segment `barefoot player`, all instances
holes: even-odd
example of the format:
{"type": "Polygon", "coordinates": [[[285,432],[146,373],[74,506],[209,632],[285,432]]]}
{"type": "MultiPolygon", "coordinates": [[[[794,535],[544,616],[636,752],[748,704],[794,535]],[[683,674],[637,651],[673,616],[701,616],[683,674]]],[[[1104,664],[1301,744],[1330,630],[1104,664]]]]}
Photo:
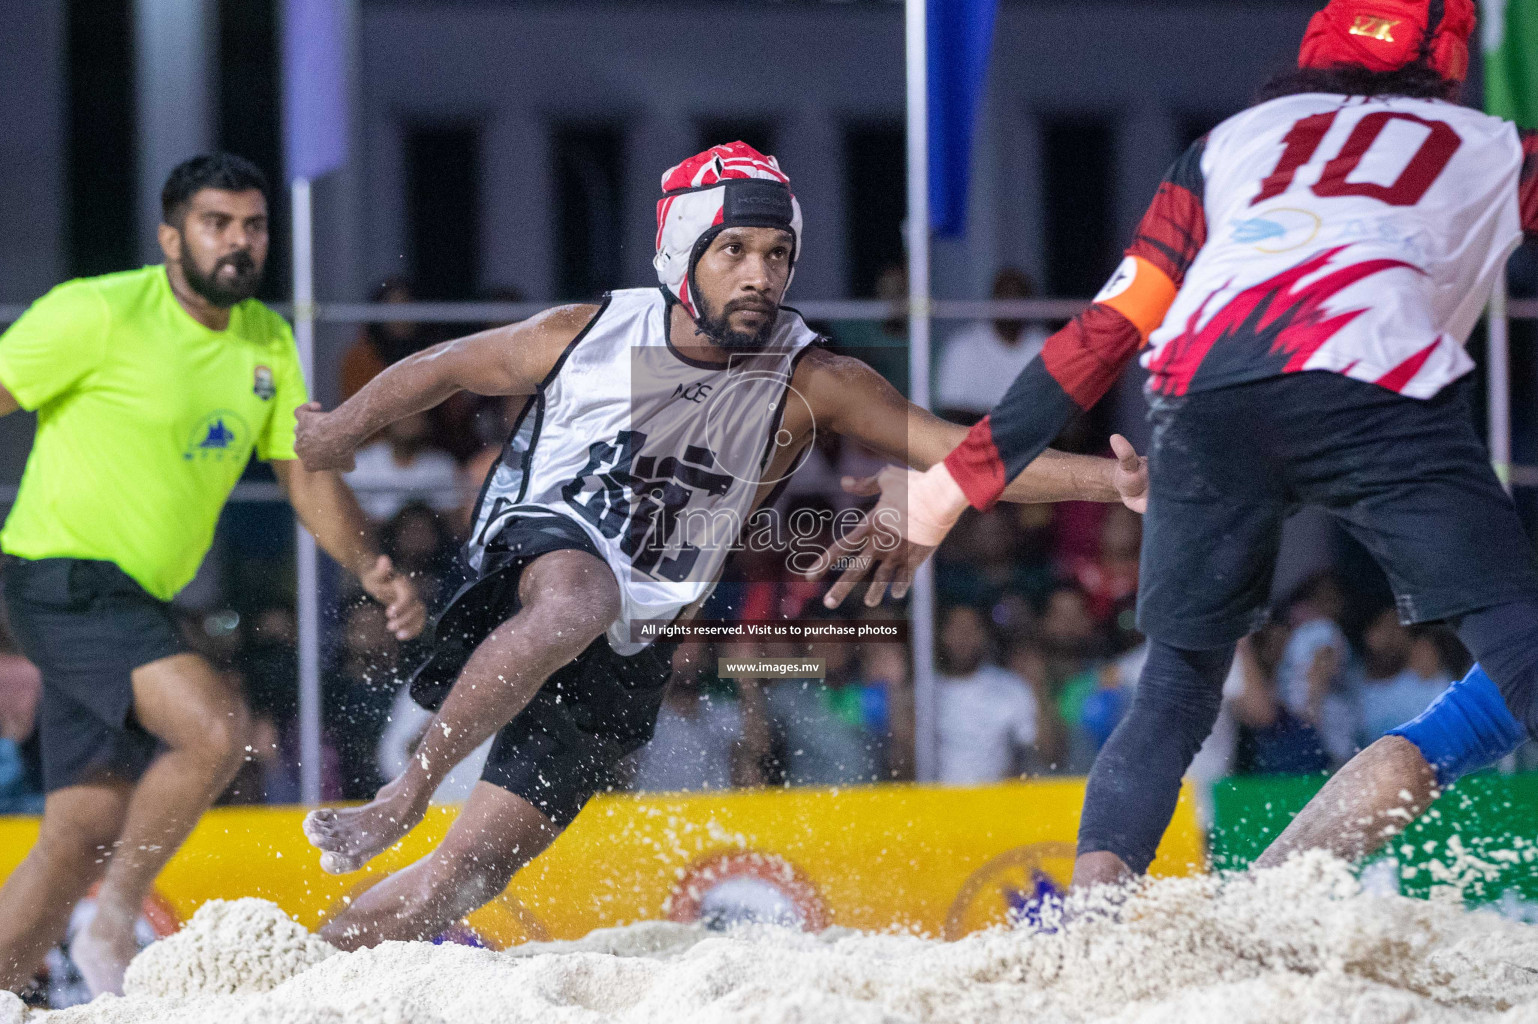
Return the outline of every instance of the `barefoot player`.
{"type": "MultiPolygon", "coordinates": [[[[522,323],[447,343],[394,365],[333,413],[301,410],[298,451],[311,469],[345,469],[358,445],[391,421],[434,405],[459,390],[530,398],[482,493],[468,554],[480,577],[458,595],[436,623],[437,652],[415,679],[414,694],[437,711],[408,769],[362,808],[313,812],[304,827],[328,872],[354,871],[417,824],[443,775],[488,737],[496,736],[480,782],[438,849],[359,896],[322,930],[327,939],[347,949],[391,939],[427,939],[499,894],[516,871],[547,846],[609,778],[614,762],[649,739],[670,670],[670,642],[645,643],[632,625],[690,615],[710,591],[747,517],[792,470],[817,429],[835,432],[909,465],[928,467],[942,458],[966,433],[913,406],[865,363],[827,353],[797,313],[781,305],[802,240],[799,208],[777,163],[738,142],[699,154],[664,175],[655,263],[663,287],[613,292],[600,306],[562,306],[522,323]]],[[[1004,494],[1016,501],[1139,499],[1145,484],[1142,466],[1046,452],[1004,494]]]]}
{"type": "Polygon", "coordinates": [[[1093,885],[1145,870],[1174,810],[1181,776],[1214,723],[1235,641],[1261,622],[1285,517],[1300,504],[1322,505],[1371,552],[1390,578],[1402,622],[1449,620],[1481,664],[1421,716],[1368,748],[1340,772],[1264,857],[1269,865],[1291,850],[1321,846],[1350,857],[1371,850],[1425,808],[1436,786],[1498,759],[1538,729],[1538,575],[1530,542],[1473,426],[1466,376],[1474,364],[1463,347],[1510,252],[1526,233],[1538,233],[1538,138],[1457,103],[1475,16],[1473,0],[1334,0],[1309,23],[1296,70],[1266,86],[1263,101],[1223,123],[1179,160],[1163,183],[1120,270],[1090,309],[1051,341],[996,408],[938,468],[886,483],[909,506],[911,544],[887,560],[904,580],[967,504],[986,508],[1076,409],[1097,399],[1146,338],[1154,434],[1137,616],[1151,648],[1131,709],[1100,753],[1090,775],[1074,882],[1093,885]]]}
{"type": "Polygon", "coordinates": [[[371,545],[355,500],[333,472],[308,472],[294,459],[294,412],[306,395],[291,331],[279,317],[254,299],[268,251],[268,212],[263,175],[241,158],[220,154],[195,158],[174,169],[165,186],[159,238],[166,264],[63,284],[38,301],[0,339],[0,415],[21,408],[37,412],[37,433],[17,498],[0,536],[6,558],[1,576],[11,629],[44,678],[38,718],[47,798],[37,844],[0,890],[0,984],[15,990],[28,980],[63,933],[75,903],[105,874],[94,919],[72,943],[72,953],[93,993],[120,992],[125,965],[137,950],[132,930],[155,876],[239,767],[246,745],[247,711],[241,695],[180,641],[167,602],[191,579],[212,542],[217,517],[252,454],[270,462],[296,513],[335,559],[358,574],[369,594],[386,605],[391,628],[403,638],[419,633],[426,615],[412,588],[371,545]]]}

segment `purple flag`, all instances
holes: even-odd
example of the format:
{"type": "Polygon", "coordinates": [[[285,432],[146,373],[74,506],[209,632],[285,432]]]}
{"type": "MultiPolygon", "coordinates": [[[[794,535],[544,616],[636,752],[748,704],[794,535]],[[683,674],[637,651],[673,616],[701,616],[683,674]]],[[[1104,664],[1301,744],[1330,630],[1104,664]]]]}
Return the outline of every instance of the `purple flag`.
{"type": "Polygon", "coordinates": [[[285,154],[289,179],[314,179],[340,166],[346,160],[349,125],[347,87],[347,26],[344,0],[285,0],[282,47],[284,83],[285,154]]]}

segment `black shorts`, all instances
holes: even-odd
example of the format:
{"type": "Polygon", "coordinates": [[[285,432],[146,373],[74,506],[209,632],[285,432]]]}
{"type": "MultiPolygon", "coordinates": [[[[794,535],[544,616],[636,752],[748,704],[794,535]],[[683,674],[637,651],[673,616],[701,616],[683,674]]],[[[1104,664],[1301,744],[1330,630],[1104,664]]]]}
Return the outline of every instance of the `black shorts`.
{"type": "Polygon", "coordinates": [[[139,725],[134,716],[131,674],[135,668],[186,651],[167,603],[155,598],[112,562],[64,558],[29,560],[7,555],[0,575],[10,626],[21,651],[41,670],[42,690],[37,718],[45,792],[105,777],[136,782],[161,747],[158,740],[139,725]]]}
{"type": "Polygon", "coordinates": [[[1149,456],[1150,498],[1144,526],[1138,605],[1138,626],[1146,635],[1185,649],[1221,648],[1263,625],[1284,518],[1303,505],[1322,506],[1369,551],[1388,576],[1401,621],[1407,624],[1445,619],[1517,599],[1538,598],[1538,567],[1516,509],[1499,484],[1473,423],[1466,380],[1454,383],[1429,400],[1410,399],[1372,384],[1321,371],[1292,374],[1176,398],[1156,398],[1150,415],[1154,430],[1149,456]]]}
{"type": "MultiPolygon", "coordinates": [[[[620,656],[601,635],[572,661],[552,674],[520,713],[498,732],[480,778],[524,798],[560,827],[567,825],[594,794],[612,786],[616,762],[651,739],[671,665],[674,643],[655,642],[634,656],[620,656]]],[[[435,622],[433,655],[413,674],[411,694],[417,703],[432,711],[440,706],[476,646],[496,627],[519,611],[518,584],[522,570],[538,556],[559,550],[581,550],[601,558],[583,529],[561,515],[522,518],[507,525],[487,549],[479,577],[457,592],[435,622]]]]}

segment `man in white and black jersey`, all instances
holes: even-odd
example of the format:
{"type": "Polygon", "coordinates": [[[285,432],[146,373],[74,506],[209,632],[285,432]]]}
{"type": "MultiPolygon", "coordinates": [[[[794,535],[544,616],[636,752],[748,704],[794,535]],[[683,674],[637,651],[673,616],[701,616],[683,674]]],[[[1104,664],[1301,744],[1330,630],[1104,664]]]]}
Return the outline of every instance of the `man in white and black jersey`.
{"type": "MultiPolygon", "coordinates": [[[[1284,519],[1303,503],[1324,507],[1372,553],[1389,578],[1402,622],[1449,621],[1480,664],[1421,717],[1380,740],[1343,769],[1261,860],[1270,865],[1297,848],[1322,847],[1348,857],[1370,852],[1426,807],[1439,786],[1498,759],[1538,730],[1538,577],[1532,546],[1475,430],[1467,393],[1472,362],[1463,347],[1508,256],[1525,233],[1538,233],[1538,144],[1510,124],[1457,104],[1476,15],[1472,0],[1333,0],[1311,20],[1295,70],[1270,83],[1257,104],[1224,122],[1177,161],[1160,187],[1119,270],[1089,309],[1051,339],[998,405],[941,464],[923,473],[886,472],[884,484],[907,509],[908,543],[873,558],[895,579],[905,581],[968,504],[985,509],[1077,409],[1097,401],[1135,352],[1143,351],[1154,428],[1137,619],[1151,644],[1132,707],[1096,759],[1081,820],[1075,884],[1097,884],[1146,870],[1175,807],[1182,775],[1215,722],[1236,641],[1262,624],[1284,519]]],[[[836,603],[853,576],[829,591],[836,603]]]]}
{"type": "MultiPolygon", "coordinates": [[[[910,467],[928,468],[946,456],[966,432],[914,406],[864,363],[823,350],[798,314],[781,305],[801,243],[800,209],[778,164],[740,142],[702,152],[664,175],[655,264],[662,287],[612,292],[601,305],[562,306],[524,322],[436,346],[394,365],[333,413],[301,409],[297,449],[308,466],[347,468],[358,445],[388,423],[436,404],[457,390],[528,397],[522,416],[482,492],[467,553],[478,574],[436,619],[434,655],[413,680],[413,696],[436,712],[407,770],[362,808],[314,811],[304,828],[329,872],[353,871],[416,826],[442,776],[486,739],[496,735],[482,778],[443,842],[433,853],[356,898],[322,933],[342,948],[433,936],[500,893],[516,871],[543,850],[608,781],[614,762],[650,739],[670,667],[672,643],[644,641],[632,630],[635,623],[687,617],[709,594],[745,520],[793,469],[817,430],[837,432],[910,467]]],[[[1138,509],[1147,479],[1140,459],[1123,443],[1119,461],[1043,452],[1004,495],[1015,501],[1121,500],[1138,509]]],[[[853,487],[873,495],[874,480],[853,487]]]]}

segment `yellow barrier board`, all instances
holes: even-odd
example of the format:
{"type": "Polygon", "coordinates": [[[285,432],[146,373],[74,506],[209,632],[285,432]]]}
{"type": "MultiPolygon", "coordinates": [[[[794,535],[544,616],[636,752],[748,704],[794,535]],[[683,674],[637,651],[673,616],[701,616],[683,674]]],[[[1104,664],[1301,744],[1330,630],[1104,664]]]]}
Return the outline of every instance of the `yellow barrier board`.
{"type": "MultiPolygon", "coordinates": [[[[1045,891],[1066,888],[1085,782],[1071,778],[970,788],[902,785],[840,789],[772,789],[704,795],[608,795],[593,800],[563,836],[516,877],[505,893],[467,920],[475,939],[497,948],[528,940],[579,938],[595,928],[659,918],[728,920],[751,913],[818,928],[833,925],[875,930],[897,928],[950,938],[1002,921],[1045,891]]],[[[453,821],[453,808],[435,808],[413,833],[356,875],[327,876],[299,829],[303,810],[287,807],[218,809],[209,813],[158,879],[158,895],[177,919],[185,920],[207,899],[255,896],[274,901],[306,925],[314,928],[357,892],[429,852],[453,821]]],[[[1187,789],[1151,870],[1156,874],[1186,874],[1205,869],[1203,842],[1187,789]]],[[[30,849],[38,831],[35,818],[0,818],[0,873],[8,875],[30,849]]]]}

